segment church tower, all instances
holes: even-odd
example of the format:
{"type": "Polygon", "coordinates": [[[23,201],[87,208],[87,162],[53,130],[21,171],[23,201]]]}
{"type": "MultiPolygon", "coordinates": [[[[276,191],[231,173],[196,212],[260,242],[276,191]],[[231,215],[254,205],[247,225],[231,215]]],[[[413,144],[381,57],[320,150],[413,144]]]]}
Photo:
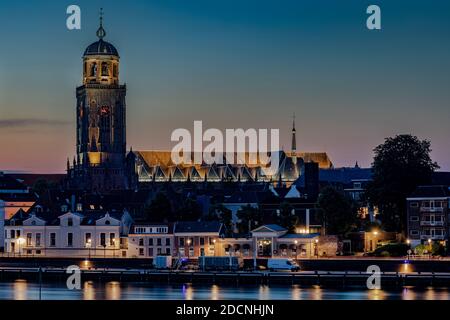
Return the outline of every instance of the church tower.
{"type": "Polygon", "coordinates": [[[125,101],[126,87],[119,83],[119,68],[120,58],[118,52],[114,46],[104,40],[106,32],[103,26],[103,16],[101,12],[99,28],[96,33],[98,40],[87,47],[83,56],[83,74],[82,85],[76,89],[77,106],[76,115],[77,120],[76,149],[78,162],[73,171],[72,187],[101,191],[126,188],[125,167],[126,141],[126,105],[125,101]]]}
{"type": "Polygon", "coordinates": [[[296,164],[297,162],[297,157],[296,150],[297,152],[296,140],[296,136],[295,119],[295,113],[293,116],[292,139],[291,144],[291,155],[293,163],[296,164]]]}

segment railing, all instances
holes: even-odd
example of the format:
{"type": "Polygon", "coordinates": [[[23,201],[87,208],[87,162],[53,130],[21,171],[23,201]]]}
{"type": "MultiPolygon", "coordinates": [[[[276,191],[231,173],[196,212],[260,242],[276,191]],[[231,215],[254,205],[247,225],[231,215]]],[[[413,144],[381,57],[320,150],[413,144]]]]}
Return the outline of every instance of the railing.
{"type": "Polygon", "coordinates": [[[423,212],[443,212],[444,207],[420,207],[420,211],[423,212]]]}
{"type": "Polygon", "coordinates": [[[442,221],[421,221],[420,224],[422,226],[443,226],[444,224],[444,222],[442,221]]]}
{"type": "Polygon", "coordinates": [[[422,240],[429,240],[427,239],[436,240],[444,240],[445,238],[445,236],[443,235],[428,235],[422,234],[421,237],[422,240]]]}

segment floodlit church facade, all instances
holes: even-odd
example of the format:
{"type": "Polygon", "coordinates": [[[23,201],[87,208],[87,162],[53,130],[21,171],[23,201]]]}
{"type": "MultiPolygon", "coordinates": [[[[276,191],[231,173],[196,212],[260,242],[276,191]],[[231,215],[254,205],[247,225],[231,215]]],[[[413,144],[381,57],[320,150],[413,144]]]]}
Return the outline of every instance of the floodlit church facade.
{"type": "MultiPolygon", "coordinates": [[[[83,56],[83,84],[76,89],[77,104],[76,109],[76,155],[71,163],[67,159],[67,188],[92,191],[106,191],[138,188],[142,183],[157,182],[271,182],[289,185],[299,178],[303,171],[305,162],[317,162],[320,168],[332,168],[332,163],[327,154],[323,152],[310,153],[304,152],[297,152],[296,139],[295,118],[292,129],[292,143],[290,152],[279,151],[279,164],[277,172],[272,172],[269,165],[264,165],[259,162],[252,164],[248,161],[243,164],[215,164],[211,165],[201,164],[174,164],[171,158],[171,151],[126,151],[126,85],[120,84],[119,77],[120,56],[116,48],[110,43],[104,40],[106,34],[101,16],[97,34],[98,40],[87,47],[83,56]]],[[[249,154],[243,157],[249,160],[249,154]]]]}

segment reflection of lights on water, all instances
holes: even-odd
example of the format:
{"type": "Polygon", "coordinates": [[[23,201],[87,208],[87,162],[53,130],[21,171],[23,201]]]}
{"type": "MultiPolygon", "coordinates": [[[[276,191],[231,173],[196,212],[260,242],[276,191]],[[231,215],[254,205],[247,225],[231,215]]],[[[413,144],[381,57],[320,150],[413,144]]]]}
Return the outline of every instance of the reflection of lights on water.
{"type": "Polygon", "coordinates": [[[430,287],[427,287],[427,290],[425,292],[425,296],[424,294],[425,300],[434,300],[436,299],[435,295],[435,291],[434,288],[430,287]]]}
{"type": "Polygon", "coordinates": [[[301,289],[299,285],[293,285],[291,291],[292,289],[292,294],[291,299],[294,300],[300,300],[301,298],[301,289]]]}
{"type": "Polygon", "coordinates": [[[83,292],[83,296],[84,300],[94,300],[95,298],[95,289],[92,281],[86,281],[85,283],[84,281],[83,292]]]}
{"type": "Polygon", "coordinates": [[[313,289],[313,294],[314,300],[322,300],[323,296],[323,292],[322,288],[318,285],[314,285],[313,287],[314,291],[313,289]]]}
{"type": "Polygon", "coordinates": [[[14,299],[17,300],[26,300],[27,298],[28,282],[27,284],[26,280],[19,279],[14,282],[14,299]]]}
{"type": "Polygon", "coordinates": [[[264,285],[260,285],[259,288],[259,298],[260,300],[264,300],[268,299],[268,297],[270,290],[268,286],[264,285]]]}
{"type": "Polygon", "coordinates": [[[120,283],[116,281],[111,281],[106,284],[106,299],[109,300],[119,300],[121,295],[121,290],[120,283]]]}
{"type": "Polygon", "coordinates": [[[183,295],[186,300],[192,300],[193,298],[193,296],[194,290],[192,286],[188,284],[182,286],[182,291],[183,295]]]}
{"type": "Polygon", "coordinates": [[[211,290],[211,299],[214,300],[218,300],[219,298],[219,292],[220,290],[218,286],[216,285],[212,285],[211,290]]]}
{"type": "Polygon", "coordinates": [[[383,290],[379,289],[372,289],[368,291],[368,298],[371,300],[382,300],[386,299],[386,294],[383,290]]]}
{"type": "Polygon", "coordinates": [[[403,288],[402,294],[402,298],[405,300],[415,300],[416,294],[413,289],[413,287],[407,286],[403,288]]]}

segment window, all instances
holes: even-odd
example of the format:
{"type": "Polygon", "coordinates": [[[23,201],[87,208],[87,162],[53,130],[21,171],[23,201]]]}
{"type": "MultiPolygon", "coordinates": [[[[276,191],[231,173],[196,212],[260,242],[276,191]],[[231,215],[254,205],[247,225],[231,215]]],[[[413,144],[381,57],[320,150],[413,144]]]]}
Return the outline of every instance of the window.
{"type": "Polygon", "coordinates": [[[68,247],[72,247],[73,245],[73,233],[68,233],[67,236],[67,245],[68,247]]]}
{"type": "Polygon", "coordinates": [[[90,76],[95,77],[97,74],[97,65],[95,62],[91,64],[90,76]]]}
{"type": "Polygon", "coordinates": [[[161,246],[162,244],[161,238],[157,238],[157,246],[161,246]]]}
{"type": "Polygon", "coordinates": [[[38,248],[41,244],[41,233],[36,233],[36,245],[38,248]]]}
{"type": "Polygon", "coordinates": [[[106,220],[105,223],[105,225],[110,225],[110,221],[108,220],[106,220]]]}
{"type": "Polygon", "coordinates": [[[411,230],[410,233],[410,235],[415,236],[416,236],[420,233],[416,230],[411,230]]]}
{"type": "Polygon", "coordinates": [[[90,247],[92,242],[92,237],[91,233],[86,233],[85,236],[85,245],[88,247],[90,247]]]}
{"type": "Polygon", "coordinates": [[[162,249],[161,248],[157,248],[157,254],[160,255],[162,254],[162,249]]]}
{"type": "Polygon", "coordinates": [[[15,230],[10,230],[10,238],[14,239],[15,237],[15,230]]]}
{"type": "Polygon", "coordinates": [[[67,226],[71,227],[72,225],[73,227],[73,219],[72,218],[68,218],[67,221],[67,226]]]}
{"type": "Polygon", "coordinates": [[[113,77],[117,77],[117,66],[115,63],[113,66],[113,77]]]}
{"type": "Polygon", "coordinates": [[[36,250],[36,254],[39,255],[41,254],[41,250],[36,250]]]}
{"type": "Polygon", "coordinates": [[[102,76],[107,76],[109,75],[108,70],[108,64],[106,62],[102,62],[101,67],[102,65],[102,71],[101,69],[102,76]]]}
{"type": "Polygon", "coordinates": [[[144,256],[144,248],[140,248],[139,250],[139,254],[140,256],[144,256]]]}
{"type": "Polygon", "coordinates": [[[101,233],[100,236],[100,245],[103,247],[107,246],[106,245],[106,235],[105,233],[101,233]]]}
{"type": "Polygon", "coordinates": [[[170,248],[166,248],[165,252],[166,250],[166,255],[170,255],[171,253],[171,252],[170,248]]]}
{"type": "Polygon", "coordinates": [[[148,250],[148,254],[151,258],[153,255],[153,248],[149,248],[148,250]]]}
{"type": "Polygon", "coordinates": [[[170,238],[166,238],[166,242],[165,240],[166,246],[170,246],[171,244],[170,238]]]}
{"type": "Polygon", "coordinates": [[[149,238],[148,244],[150,245],[148,246],[153,246],[153,238],[149,238]]]}
{"type": "Polygon", "coordinates": [[[184,240],[186,239],[182,238],[179,238],[179,246],[184,246],[185,245],[185,241],[184,240]]]}
{"type": "Polygon", "coordinates": [[[76,210],[80,212],[84,209],[83,208],[82,203],[77,203],[77,209],[76,210]]]}
{"type": "Polygon", "coordinates": [[[21,235],[21,234],[20,230],[16,230],[16,236],[18,239],[21,235]]]}
{"type": "Polygon", "coordinates": [[[419,217],[417,216],[411,216],[410,219],[410,221],[415,222],[419,221],[419,217]]]}
{"type": "Polygon", "coordinates": [[[200,240],[200,244],[201,246],[205,245],[205,238],[204,237],[200,237],[199,242],[200,240]]]}
{"type": "Polygon", "coordinates": [[[419,202],[411,202],[410,205],[410,207],[415,208],[417,208],[419,206],[418,203],[419,202]]]}
{"type": "Polygon", "coordinates": [[[115,233],[110,233],[110,246],[114,246],[115,244],[115,233]]]}
{"type": "Polygon", "coordinates": [[[55,245],[56,247],[56,233],[50,233],[50,246],[54,247],[55,245]]]}
{"type": "Polygon", "coordinates": [[[27,233],[26,240],[26,244],[27,246],[31,246],[32,244],[32,233],[27,233]]]}
{"type": "Polygon", "coordinates": [[[144,240],[145,239],[141,238],[139,240],[139,246],[144,246],[144,240]]]}
{"type": "Polygon", "coordinates": [[[361,189],[362,184],[360,183],[362,182],[354,182],[354,188],[357,189],[361,189]]]}

